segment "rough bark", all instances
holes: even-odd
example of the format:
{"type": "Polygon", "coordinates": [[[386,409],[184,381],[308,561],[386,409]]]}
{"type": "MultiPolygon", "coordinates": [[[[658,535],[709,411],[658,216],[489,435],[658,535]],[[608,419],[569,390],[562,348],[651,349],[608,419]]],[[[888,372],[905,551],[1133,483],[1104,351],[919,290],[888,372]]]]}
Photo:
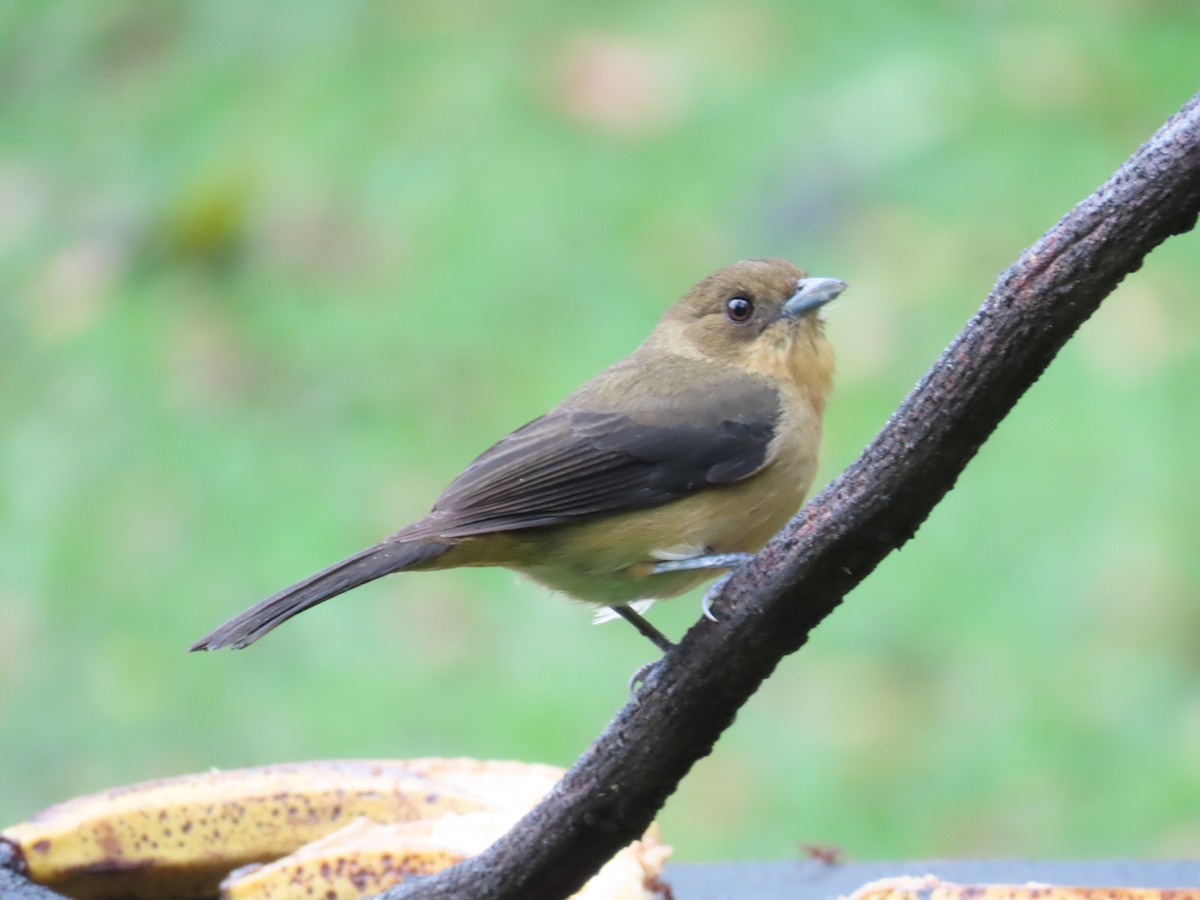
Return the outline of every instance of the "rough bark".
{"type": "Polygon", "coordinates": [[[568,896],[617,850],[640,835],[695,762],[707,754],[741,707],[784,656],[802,647],[812,629],[889,553],[907,541],[953,484],[969,460],[1069,338],[1125,276],[1139,268],[1145,256],[1166,238],[1193,228],[1200,208],[1200,98],[1198,94],[1093,194],[1067,214],[1003,274],[988,298],[859,458],[768,545],[753,564],[735,574],[713,607],[720,624],[700,620],[658,666],[634,701],[624,707],[546,799],[486,852],[456,867],[381,895],[388,900],[435,898],[548,900],[568,896]]]}

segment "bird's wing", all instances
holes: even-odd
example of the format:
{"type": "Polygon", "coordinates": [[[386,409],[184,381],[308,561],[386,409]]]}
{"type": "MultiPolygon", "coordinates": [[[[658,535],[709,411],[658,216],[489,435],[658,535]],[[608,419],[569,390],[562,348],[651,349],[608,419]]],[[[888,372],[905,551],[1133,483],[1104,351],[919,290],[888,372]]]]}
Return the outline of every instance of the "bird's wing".
{"type": "Polygon", "coordinates": [[[761,379],[725,376],[717,382],[700,382],[662,398],[644,397],[641,409],[596,410],[568,402],[507,436],[479,456],[440,496],[428,520],[443,537],[455,537],[555,524],[594,515],[656,506],[706,487],[728,483],[749,476],[766,464],[780,412],[778,393],[761,379]]]}

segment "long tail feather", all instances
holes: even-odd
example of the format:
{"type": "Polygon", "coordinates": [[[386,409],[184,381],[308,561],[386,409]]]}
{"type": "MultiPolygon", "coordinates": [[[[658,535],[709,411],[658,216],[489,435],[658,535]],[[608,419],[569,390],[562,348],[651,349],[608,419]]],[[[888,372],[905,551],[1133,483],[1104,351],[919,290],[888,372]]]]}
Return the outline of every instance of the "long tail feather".
{"type": "Polygon", "coordinates": [[[449,548],[447,544],[434,541],[386,541],[362,551],[263,600],[234,617],[192,645],[190,651],[213,650],[225,647],[244,648],[295,615],[330,598],[387,574],[405,570],[439,555],[449,548]]]}

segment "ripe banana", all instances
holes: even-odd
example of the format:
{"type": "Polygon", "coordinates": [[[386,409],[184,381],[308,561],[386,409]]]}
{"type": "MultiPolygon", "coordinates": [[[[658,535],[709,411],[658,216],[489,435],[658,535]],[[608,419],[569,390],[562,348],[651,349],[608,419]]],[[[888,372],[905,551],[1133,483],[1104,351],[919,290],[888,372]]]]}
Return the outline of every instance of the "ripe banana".
{"type": "Polygon", "coordinates": [[[0,832],[0,838],[15,847],[31,880],[79,900],[115,898],[162,900],[216,896],[218,883],[232,870],[250,863],[277,859],[361,816],[378,821],[405,821],[488,808],[487,799],[454,784],[441,784],[425,773],[431,766],[413,772],[401,762],[342,761],[289,764],[199,774],[143,783],[77,798],[47,809],[30,820],[0,832]]]}
{"type": "MultiPolygon", "coordinates": [[[[311,900],[314,896],[330,900],[354,900],[382,892],[411,876],[431,874],[481,852],[512,826],[524,811],[516,809],[503,811],[451,814],[435,819],[382,825],[361,819],[274,862],[233,872],[221,885],[221,900],[311,900]]],[[[654,829],[642,840],[624,849],[575,895],[573,900],[650,900],[659,896],[654,887],[670,849],[660,844],[654,829]]]]}

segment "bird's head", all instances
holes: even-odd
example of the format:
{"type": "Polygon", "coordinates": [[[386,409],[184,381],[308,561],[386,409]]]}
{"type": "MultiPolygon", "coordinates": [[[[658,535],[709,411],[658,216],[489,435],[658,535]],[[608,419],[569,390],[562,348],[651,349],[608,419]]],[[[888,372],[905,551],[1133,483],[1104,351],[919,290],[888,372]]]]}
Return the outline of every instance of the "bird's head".
{"type": "Polygon", "coordinates": [[[822,403],[832,381],[833,352],[824,335],[824,324],[820,314],[821,307],[838,297],[847,285],[838,279],[807,276],[805,271],[782,259],[766,258],[735,262],[700,281],[664,314],[650,339],[668,351],[731,365],[774,381],[789,381],[822,403]]]}

